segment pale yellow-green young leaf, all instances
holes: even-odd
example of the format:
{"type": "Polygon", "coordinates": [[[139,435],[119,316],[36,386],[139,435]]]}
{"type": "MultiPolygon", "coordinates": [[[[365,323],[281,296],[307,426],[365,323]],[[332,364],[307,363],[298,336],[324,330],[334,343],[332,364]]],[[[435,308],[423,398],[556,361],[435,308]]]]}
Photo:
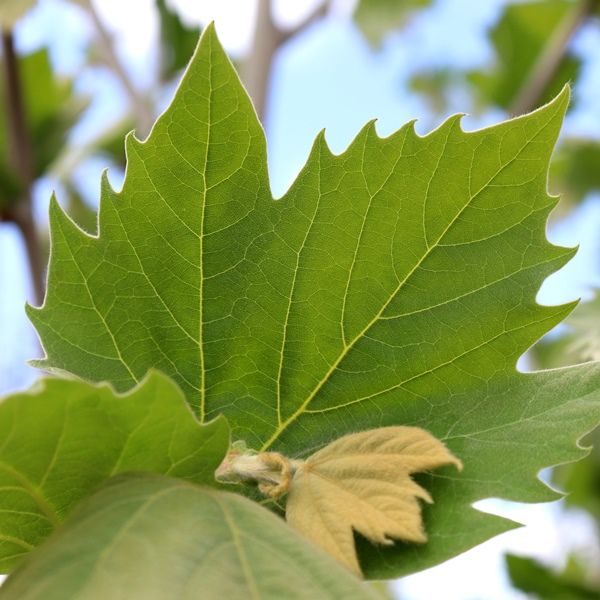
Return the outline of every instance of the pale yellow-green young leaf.
{"type": "Polygon", "coordinates": [[[463,464],[437,439],[421,428],[397,426],[381,428],[344,436],[317,452],[297,468],[289,492],[285,516],[289,524],[359,576],[361,571],[355,549],[353,529],[374,543],[385,545],[393,545],[393,539],[422,543],[427,540],[422,521],[419,499],[432,502],[429,493],[411,479],[410,474],[452,464],[461,469],[463,464]]]}

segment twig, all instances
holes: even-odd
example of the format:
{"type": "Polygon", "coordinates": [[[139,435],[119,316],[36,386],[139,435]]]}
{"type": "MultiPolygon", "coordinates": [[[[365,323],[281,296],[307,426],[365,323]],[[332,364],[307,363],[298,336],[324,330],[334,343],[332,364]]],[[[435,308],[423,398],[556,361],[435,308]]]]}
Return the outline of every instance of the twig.
{"type": "Polygon", "coordinates": [[[28,132],[17,58],[14,46],[14,40],[11,32],[6,30],[2,32],[3,59],[6,93],[7,121],[11,153],[10,154],[15,171],[18,175],[22,188],[22,197],[6,210],[6,218],[14,223],[19,229],[23,237],[27,255],[35,302],[39,305],[43,302],[45,286],[45,269],[43,255],[33,216],[32,205],[33,162],[31,145],[28,132]]]}
{"type": "Polygon", "coordinates": [[[286,30],[280,31],[280,45],[286,42],[293,37],[307,28],[311,25],[327,15],[329,4],[328,0],[324,0],[323,2],[316,6],[314,10],[305,17],[302,21],[292,28],[286,30]]]}
{"type": "Polygon", "coordinates": [[[567,53],[571,39],[591,14],[599,0],[580,0],[563,20],[548,41],[531,71],[532,75],[527,79],[510,107],[509,112],[513,115],[518,115],[526,113],[537,108],[545,91],[551,82],[567,53]]]}
{"type": "Polygon", "coordinates": [[[254,103],[259,118],[263,123],[265,119],[273,59],[278,49],[292,37],[322,17],[326,14],[329,2],[325,0],[299,24],[290,30],[282,30],[274,22],[272,16],[272,0],[259,0],[258,4],[256,24],[253,45],[251,52],[243,66],[242,75],[247,89],[254,103]]]}
{"type": "Polygon", "coordinates": [[[112,37],[102,21],[92,1],[93,0],[79,0],[80,5],[86,10],[94,24],[106,65],[110,68],[119,81],[130,101],[136,119],[138,132],[143,137],[149,133],[154,120],[153,110],[147,99],[138,91],[116,53],[112,37]]]}
{"type": "Polygon", "coordinates": [[[25,206],[25,202],[21,202],[11,213],[12,221],[19,229],[23,238],[30,272],[34,295],[33,296],[34,301],[37,306],[41,306],[44,299],[46,283],[45,275],[46,271],[46,265],[37,227],[32,212],[31,205],[25,206]]]}

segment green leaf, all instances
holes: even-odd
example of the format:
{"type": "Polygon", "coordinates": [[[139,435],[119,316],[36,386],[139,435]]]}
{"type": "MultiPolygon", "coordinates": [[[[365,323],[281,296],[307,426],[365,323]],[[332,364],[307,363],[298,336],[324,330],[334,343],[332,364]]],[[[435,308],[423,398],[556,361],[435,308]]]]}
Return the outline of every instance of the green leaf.
{"type": "Polygon", "coordinates": [[[600,590],[595,590],[577,581],[572,581],[567,575],[556,573],[547,567],[532,559],[509,554],[505,557],[510,578],[514,586],[540,600],[596,600],[600,595],[600,590]]]}
{"type": "Polygon", "coordinates": [[[565,200],[571,203],[577,203],[583,200],[588,194],[600,191],[600,140],[589,138],[568,138],[560,145],[557,153],[552,162],[550,174],[551,189],[560,192],[565,200]]]}
{"type": "Polygon", "coordinates": [[[560,489],[565,490],[568,494],[565,503],[566,507],[577,507],[586,511],[600,524],[600,429],[596,429],[585,440],[590,444],[594,444],[592,451],[586,458],[578,462],[559,466],[554,469],[552,475],[552,482],[560,489]]]}
{"type": "Polygon", "coordinates": [[[598,389],[600,369],[596,364],[560,370],[494,377],[482,382],[477,391],[454,392],[445,400],[455,408],[438,406],[443,400],[439,396],[421,425],[440,437],[465,466],[461,474],[437,472],[418,480],[435,499],[435,504],[423,506],[423,517],[429,540],[424,547],[397,546],[382,553],[363,543],[361,558],[364,570],[374,577],[386,577],[394,573],[406,574],[442,561],[493,536],[519,525],[474,509],[469,505],[481,498],[494,497],[525,502],[542,502],[558,499],[559,495],[540,481],[537,475],[542,468],[579,459],[588,453],[574,444],[575,439],[598,424],[600,405],[598,389]]]}
{"type": "MultiPolygon", "coordinates": [[[[470,73],[469,77],[478,87],[484,103],[492,102],[503,108],[509,109],[533,74],[543,53],[546,49],[571,21],[579,10],[578,2],[567,0],[556,0],[549,2],[535,0],[531,2],[510,3],[506,5],[500,19],[490,32],[490,38],[497,55],[497,63],[494,68],[470,73]]],[[[557,94],[565,84],[576,79],[579,72],[580,62],[571,52],[567,52],[540,98],[539,105],[548,102],[557,94]]]]}
{"type": "Polygon", "coordinates": [[[53,379],[41,380],[29,391],[4,398],[0,404],[0,572],[7,572],[30,550],[48,536],[79,500],[88,494],[106,478],[118,473],[135,470],[167,474],[198,483],[214,482],[213,473],[227,451],[229,438],[227,423],[222,418],[204,426],[199,425],[176,386],[162,375],[153,372],[137,388],[125,396],[116,396],[108,385],[94,386],[82,382],[53,379]]]}
{"type": "Polygon", "coordinates": [[[425,8],[431,4],[431,0],[358,0],[354,14],[354,18],[370,44],[375,47],[379,46],[387,33],[402,28],[409,17],[415,10],[425,8]]]}
{"type": "Polygon", "coordinates": [[[196,47],[200,32],[200,28],[186,26],[177,13],[169,7],[166,0],[155,0],[160,22],[161,52],[161,80],[168,80],[185,67],[189,61],[196,47]]]}
{"type": "MultiPolygon", "coordinates": [[[[574,363],[600,359],[600,297],[597,289],[595,300],[579,304],[564,322],[565,326],[559,335],[546,336],[530,350],[529,354],[538,368],[555,368],[574,363]]],[[[565,505],[579,507],[586,511],[600,523],[600,427],[585,438],[586,445],[593,445],[593,449],[586,458],[575,463],[561,465],[553,469],[552,482],[557,488],[565,491],[568,495],[565,500],[565,505]]]]}
{"type": "Polygon", "coordinates": [[[520,355],[569,313],[572,306],[539,306],[534,299],[543,280],[573,256],[573,250],[551,246],[545,236],[545,221],[556,200],[546,194],[548,164],[568,102],[568,89],[537,112],[481,130],[465,134],[456,115],[425,137],[417,136],[412,123],[386,139],[379,138],[370,122],[342,155],[334,156],[320,134],[300,175],[282,199],[274,202],[269,188],[264,135],[250,103],[212,28],[208,28],[170,108],[161,116],[147,142],[127,139],[128,165],[123,191],[115,193],[104,179],[97,239],[79,231],[54,201],[51,209],[52,253],[45,306],[28,310],[48,354],[41,367],[72,372],[87,379],[111,381],[120,391],[129,388],[153,367],[175,378],[201,421],[223,413],[232,425],[236,437],[256,449],[274,448],[290,456],[306,456],[345,433],[391,425],[414,425],[432,432],[465,464],[461,475],[442,469],[425,484],[437,503],[423,512],[429,543],[421,548],[398,545],[385,551],[363,546],[363,570],[368,576],[389,577],[435,564],[515,525],[471,508],[473,501],[491,496],[534,502],[557,497],[536,478],[540,469],[585,455],[575,441],[600,421],[600,365],[525,375],[514,368],[520,355]]]}
{"type": "Polygon", "coordinates": [[[570,315],[565,319],[563,331],[557,334],[546,337],[533,347],[530,354],[539,368],[550,369],[583,362],[594,361],[600,361],[600,290],[596,290],[596,297],[590,301],[580,303],[570,315]]]}
{"type": "Polygon", "coordinates": [[[341,599],[374,600],[382,597],[287,527],[280,519],[255,503],[237,495],[211,490],[168,478],[153,476],[116,478],[81,504],[61,529],[6,581],[0,592],[1,600],[63,600],[73,598],[81,600],[140,598],[145,600],[200,599],[204,600],[278,598],[301,600],[341,599]]]}
{"type": "Polygon", "coordinates": [[[436,115],[441,115],[447,113],[452,89],[463,76],[459,71],[446,67],[440,67],[425,71],[421,71],[413,75],[409,81],[410,91],[420,95],[428,102],[430,112],[436,115]]]}

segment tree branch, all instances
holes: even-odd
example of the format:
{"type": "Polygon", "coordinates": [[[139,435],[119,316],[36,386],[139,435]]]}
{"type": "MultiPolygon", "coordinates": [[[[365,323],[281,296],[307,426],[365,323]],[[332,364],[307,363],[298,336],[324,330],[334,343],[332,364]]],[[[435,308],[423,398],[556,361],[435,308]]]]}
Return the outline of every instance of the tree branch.
{"type": "Polygon", "coordinates": [[[314,10],[310,13],[298,24],[292,28],[280,32],[280,45],[288,41],[288,40],[304,30],[314,23],[323,18],[327,15],[329,4],[329,0],[324,0],[323,2],[316,6],[314,10]]]}
{"type": "Polygon", "coordinates": [[[116,53],[112,37],[102,21],[92,1],[93,0],[79,0],[80,5],[85,9],[94,24],[105,63],[112,71],[119,81],[126,94],[130,101],[136,120],[138,132],[141,137],[145,137],[149,132],[154,121],[154,116],[152,108],[150,104],[147,100],[137,89],[116,53]]]}
{"type": "Polygon", "coordinates": [[[6,93],[7,121],[10,149],[10,155],[15,171],[18,175],[22,188],[22,197],[6,209],[6,217],[18,227],[23,237],[27,255],[35,302],[40,306],[43,301],[45,286],[45,268],[43,255],[33,216],[31,191],[34,176],[32,150],[28,132],[17,57],[14,46],[14,40],[11,31],[5,30],[2,34],[3,59],[6,93]]]}
{"type": "Polygon", "coordinates": [[[272,16],[272,0],[259,0],[256,24],[253,45],[249,56],[243,65],[242,76],[248,92],[252,99],[259,118],[264,124],[267,108],[267,104],[273,60],[278,49],[292,37],[326,14],[329,2],[325,0],[299,24],[290,30],[282,30],[274,22],[272,16]]]}
{"type": "Polygon", "coordinates": [[[3,63],[6,86],[7,122],[11,147],[11,157],[13,165],[24,185],[30,187],[32,180],[32,167],[31,152],[26,123],[25,111],[20,80],[18,61],[14,47],[14,40],[11,31],[2,31],[2,42],[4,59],[3,63]]]}
{"type": "Polygon", "coordinates": [[[565,57],[568,51],[569,45],[574,35],[586,21],[598,3],[598,0],[581,0],[563,20],[549,39],[532,70],[531,75],[525,82],[508,111],[513,115],[520,115],[534,110],[538,105],[565,57]]]}

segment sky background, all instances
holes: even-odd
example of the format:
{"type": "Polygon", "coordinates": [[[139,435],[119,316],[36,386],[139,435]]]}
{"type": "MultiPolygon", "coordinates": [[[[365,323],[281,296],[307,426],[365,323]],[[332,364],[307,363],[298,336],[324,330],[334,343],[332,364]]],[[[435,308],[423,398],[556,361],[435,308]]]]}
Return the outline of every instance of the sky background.
{"type": "MultiPolygon", "coordinates": [[[[369,46],[351,20],[353,1],[335,1],[330,16],[298,35],[280,51],[275,64],[266,125],[272,186],[276,196],[282,195],[304,163],[317,131],[325,127],[327,140],[335,153],[343,150],[366,121],[377,117],[379,134],[389,134],[410,119],[418,118],[417,131],[424,133],[440,123],[424,100],[407,89],[410,76],[424,68],[451,66],[475,68],[490,64],[494,57],[484,32],[497,18],[503,4],[502,0],[438,0],[399,34],[390,35],[377,52],[369,46]]],[[[443,588],[445,600],[503,600],[523,598],[508,586],[502,567],[505,550],[538,557],[560,567],[569,548],[590,545],[591,522],[582,513],[573,512],[566,519],[558,504],[525,506],[487,499],[479,506],[527,524],[525,528],[507,533],[439,567],[405,579],[397,586],[406,600],[432,600],[443,588]]],[[[77,91],[92,97],[92,104],[72,134],[72,145],[84,145],[124,110],[127,101],[111,74],[102,68],[86,66],[86,47],[93,30],[84,15],[65,0],[41,0],[38,7],[19,23],[15,33],[19,51],[27,52],[47,45],[55,68],[62,74],[76,76],[77,91]]],[[[15,231],[9,225],[0,225],[0,394],[26,387],[37,375],[24,361],[40,353],[36,338],[24,314],[23,304],[30,295],[21,244],[15,231]]],[[[598,228],[600,224],[600,197],[590,197],[573,215],[549,228],[549,239],[562,245],[581,245],[575,260],[545,283],[538,299],[548,305],[580,297],[589,298],[593,287],[600,286],[598,228]]],[[[100,0],[95,4],[114,35],[117,49],[138,87],[149,89],[158,63],[157,44],[158,23],[151,0],[100,0]]],[[[218,35],[234,59],[241,59],[251,46],[256,2],[249,0],[177,0],[172,3],[190,23],[206,23],[215,19],[218,35]]],[[[578,105],[565,122],[565,132],[600,136],[600,110],[596,95],[600,85],[600,36],[597,29],[584,28],[574,42],[575,51],[585,58],[583,72],[574,93],[578,105]]],[[[100,172],[106,165],[100,161],[90,161],[77,171],[77,180],[87,200],[95,206],[99,192],[100,172]]],[[[276,3],[276,19],[292,26],[316,4],[311,0],[282,0],[276,3]]],[[[41,222],[45,221],[50,194],[57,185],[50,177],[37,183],[35,190],[36,212],[41,222]]],[[[491,111],[480,116],[463,118],[463,129],[484,127],[506,117],[501,111],[491,111]]],[[[465,112],[472,100],[459,90],[451,97],[451,112],[465,112]]],[[[114,169],[108,174],[116,188],[120,185],[121,173],[114,169]]],[[[170,93],[162,98],[166,107],[170,93]]]]}

